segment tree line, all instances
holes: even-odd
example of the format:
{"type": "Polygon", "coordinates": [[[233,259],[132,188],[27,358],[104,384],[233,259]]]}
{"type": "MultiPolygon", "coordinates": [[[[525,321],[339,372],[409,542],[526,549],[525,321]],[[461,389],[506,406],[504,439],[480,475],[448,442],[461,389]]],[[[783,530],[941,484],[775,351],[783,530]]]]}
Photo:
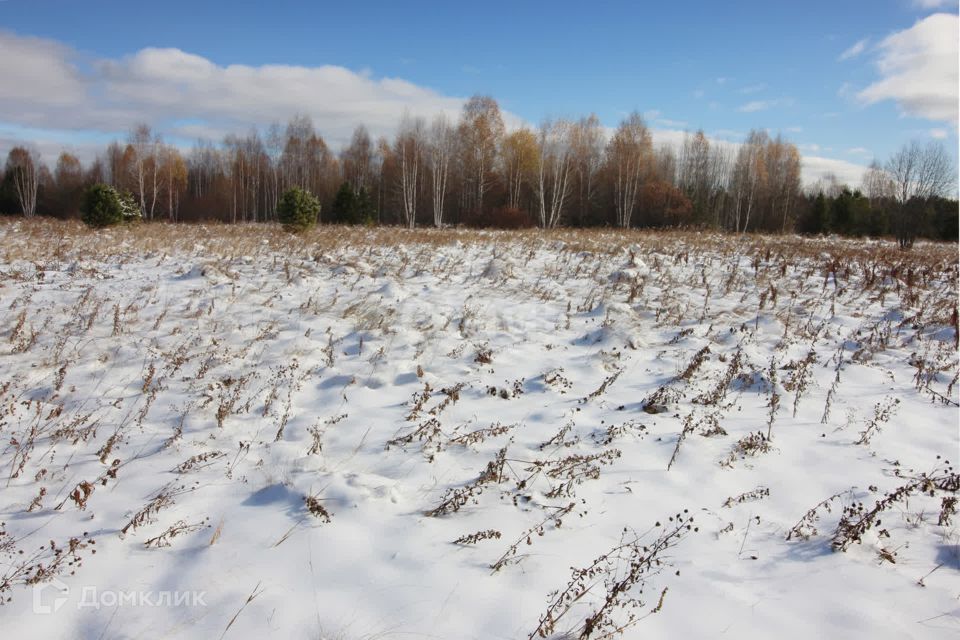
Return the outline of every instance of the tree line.
{"type": "Polygon", "coordinates": [[[457,122],[440,115],[432,120],[404,115],[394,137],[373,139],[364,125],[356,128],[349,143],[336,154],[305,115],[244,136],[228,135],[219,145],[200,140],[186,154],[143,124],[134,128],[125,142],[114,141],[86,168],[73,154],[61,153],[52,172],[28,147],[10,150],[0,184],[0,212],[77,217],[85,188],[102,183],[133,196],[145,220],[253,222],[275,221],[281,196],[292,187],[304,190],[320,200],[320,222],[417,226],[465,225],[510,228],[537,226],[701,227],[734,231],[837,233],[852,235],[897,235],[905,247],[917,236],[957,240],[957,201],[950,199],[956,176],[952,161],[941,145],[910,143],[882,165],[874,162],[861,185],[846,186],[828,178],[804,191],[800,179],[801,158],[796,146],[781,136],[754,129],[739,146],[712,143],[701,131],[686,135],[681,145],[654,145],[649,127],[637,112],[625,117],[609,137],[596,116],[545,121],[538,127],[507,131],[497,102],[489,96],[474,96],[465,103],[457,122]]]}

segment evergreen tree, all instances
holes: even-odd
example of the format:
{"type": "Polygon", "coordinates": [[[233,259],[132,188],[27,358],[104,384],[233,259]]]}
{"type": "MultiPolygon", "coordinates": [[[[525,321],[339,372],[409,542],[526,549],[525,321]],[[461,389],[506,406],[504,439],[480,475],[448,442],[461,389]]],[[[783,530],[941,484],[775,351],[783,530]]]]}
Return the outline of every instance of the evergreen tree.
{"type": "Polygon", "coordinates": [[[371,225],[376,223],[376,213],[374,204],[368,192],[365,187],[361,187],[355,198],[355,206],[356,222],[367,225],[371,225]]]}
{"type": "Polygon", "coordinates": [[[932,210],[933,217],[931,221],[931,228],[932,236],[938,240],[958,242],[958,230],[960,230],[960,213],[958,210],[957,201],[945,199],[941,197],[935,197],[930,199],[930,206],[932,210]]]}
{"type": "Polygon", "coordinates": [[[864,230],[867,235],[874,237],[879,237],[890,234],[889,211],[891,203],[886,200],[880,200],[871,205],[867,199],[868,217],[864,230]]]}
{"type": "Polygon", "coordinates": [[[15,189],[13,182],[13,172],[6,172],[0,182],[0,214],[14,214],[19,212],[19,204],[17,201],[15,189]]]}
{"type": "Polygon", "coordinates": [[[349,182],[344,181],[337,192],[332,206],[331,217],[331,222],[345,224],[352,224],[356,222],[357,198],[349,182]]]}
{"type": "Polygon", "coordinates": [[[864,196],[860,190],[856,190],[851,194],[849,203],[850,211],[851,227],[849,233],[860,236],[870,233],[872,212],[869,200],[864,196]]]}
{"type": "Polygon", "coordinates": [[[134,222],[141,219],[141,211],[132,194],[128,192],[119,192],[110,185],[102,184],[93,184],[85,190],[80,208],[82,221],[87,225],[94,228],[110,226],[123,222],[134,222]]]}
{"type": "Polygon", "coordinates": [[[819,192],[814,202],[811,214],[812,228],[812,233],[823,234],[828,234],[831,230],[830,210],[823,192],[819,192]]]}
{"type": "Polygon", "coordinates": [[[278,204],[277,211],[279,221],[292,231],[302,231],[312,226],[317,222],[320,212],[320,202],[312,193],[299,188],[293,188],[286,191],[282,196],[278,204]]]}
{"type": "Polygon", "coordinates": [[[833,231],[845,235],[850,234],[853,230],[851,204],[852,195],[848,188],[844,188],[831,204],[831,217],[833,225],[833,231]]]}

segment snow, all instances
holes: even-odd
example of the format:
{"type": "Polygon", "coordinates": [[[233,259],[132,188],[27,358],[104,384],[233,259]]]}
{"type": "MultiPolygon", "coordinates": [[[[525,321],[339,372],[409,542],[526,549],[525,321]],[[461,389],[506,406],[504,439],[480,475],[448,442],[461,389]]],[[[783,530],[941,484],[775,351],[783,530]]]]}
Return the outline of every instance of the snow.
{"type": "MultiPolygon", "coordinates": [[[[942,503],[956,491],[914,492],[843,553],[830,547],[844,507],[861,501],[867,508],[923,472],[947,478],[958,454],[957,355],[949,313],[956,305],[956,248],[921,244],[909,256],[867,244],[683,234],[650,235],[352,231],[336,238],[289,239],[274,229],[175,231],[172,239],[148,241],[129,232],[74,233],[60,249],[30,244],[18,225],[4,224],[0,268],[0,429],[5,486],[0,503],[0,576],[7,576],[32,554],[46,567],[55,557],[40,548],[79,537],[82,563],[50,577],[69,592],[55,613],[36,612],[56,594],[12,579],[0,615],[5,637],[84,638],[528,638],[570,575],[634,534],[651,543],[677,513],[697,526],[663,554],[664,567],[644,584],[642,616],[622,637],[940,638],[960,632],[958,523],[938,524],[942,503]],[[529,468],[606,452],[611,456],[569,485],[529,468]],[[734,444],[768,428],[773,393],[778,395],[768,452],[737,456],[734,444]],[[789,533],[810,509],[837,493],[807,539],[789,533]],[[457,510],[430,517],[449,492],[471,485],[480,488],[457,510]],[[502,477],[482,484],[477,480],[505,447],[502,477]],[[192,526],[162,546],[144,544],[180,522],[192,526]],[[868,282],[859,264],[904,263],[868,282]],[[171,606],[162,598],[200,592],[202,604],[171,606]],[[493,529],[502,537],[454,545],[461,536],[493,529]],[[172,498],[123,531],[162,491],[172,498]],[[315,497],[330,518],[310,512],[306,497],[315,497]],[[844,250],[846,271],[824,268],[844,250]],[[84,481],[91,484],[86,500],[69,497],[84,481]],[[550,517],[572,503],[560,527],[550,517]],[[114,594],[148,595],[134,605],[114,594]],[[738,351],[742,364],[724,385],[738,351]],[[666,587],[662,609],[648,616],[666,587]]],[[[602,576],[556,625],[553,638],[573,633],[605,600],[602,576]]]]}

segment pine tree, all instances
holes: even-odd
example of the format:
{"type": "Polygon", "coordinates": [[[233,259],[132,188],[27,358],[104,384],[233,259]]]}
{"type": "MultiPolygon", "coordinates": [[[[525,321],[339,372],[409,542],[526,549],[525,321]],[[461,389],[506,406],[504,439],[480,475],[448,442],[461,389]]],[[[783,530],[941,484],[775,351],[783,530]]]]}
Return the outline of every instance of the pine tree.
{"type": "Polygon", "coordinates": [[[371,225],[376,223],[376,214],[374,204],[368,192],[365,187],[361,187],[355,198],[355,221],[360,224],[371,225]]]}
{"type": "Polygon", "coordinates": [[[332,207],[331,216],[331,222],[345,224],[352,224],[356,222],[357,198],[349,182],[343,182],[336,194],[332,207]]]}
{"type": "Polygon", "coordinates": [[[811,230],[813,233],[828,234],[831,230],[830,212],[824,194],[820,191],[814,202],[811,218],[813,227],[811,230]]]}
{"type": "Polygon", "coordinates": [[[292,231],[301,231],[313,226],[318,220],[320,212],[320,201],[308,191],[296,187],[288,190],[282,195],[277,207],[278,219],[286,228],[292,231]]]}
{"type": "Polygon", "coordinates": [[[94,184],[85,190],[82,202],[80,206],[82,221],[91,227],[102,227],[111,226],[123,222],[134,222],[141,219],[141,211],[132,194],[128,192],[119,192],[110,185],[102,184],[94,184]]]}

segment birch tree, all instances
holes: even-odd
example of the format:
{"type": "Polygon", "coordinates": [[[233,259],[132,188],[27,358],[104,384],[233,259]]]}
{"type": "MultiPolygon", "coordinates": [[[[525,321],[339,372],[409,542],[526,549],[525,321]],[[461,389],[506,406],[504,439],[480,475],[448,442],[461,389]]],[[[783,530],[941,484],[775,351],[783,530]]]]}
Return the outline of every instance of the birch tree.
{"type": "Polygon", "coordinates": [[[595,203],[598,189],[598,174],[602,166],[604,146],[604,135],[600,121],[595,114],[580,119],[571,125],[570,140],[576,204],[576,213],[579,223],[582,224],[589,220],[591,211],[595,203]]]}
{"type": "Polygon", "coordinates": [[[119,142],[114,141],[107,147],[106,154],[106,182],[117,189],[123,189],[125,181],[128,179],[128,169],[124,162],[124,149],[119,142]]]}
{"type": "Polygon", "coordinates": [[[210,142],[198,141],[192,149],[188,162],[188,187],[190,192],[195,198],[202,199],[209,196],[214,189],[222,170],[222,154],[210,142]]]}
{"type": "Polygon", "coordinates": [[[265,187],[266,210],[265,215],[272,220],[276,218],[277,205],[284,186],[281,181],[281,161],[284,144],[283,130],[278,122],[273,122],[267,129],[265,140],[265,151],[267,155],[268,171],[265,187]]]}
{"type": "Polygon", "coordinates": [[[441,115],[435,118],[430,129],[428,143],[426,147],[427,157],[431,179],[431,200],[434,226],[440,228],[443,223],[444,205],[450,171],[450,164],[456,149],[456,133],[445,116],[441,115]]]}
{"type": "Polygon", "coordinates": [[[475,95],[464,104],[459,128],[462,145],[462,159],[466,176],[472,189],[466,194],[465,206],[482,212],[484,201],[484,197],[493,184],[493,170],[499,148],[505,133],[505,129],[497,102],[492,97],[475,95]]]}
{"type": "Polygon", "coordinates": [[[552,122],[548,121],[541,125],[539,135],[537,178],[535,188],[539,206],[538,215],[541,228],[556,228],[560,222],[563,210],[571,191],[571,125],[568,121],[558,120],[552,122]]]}
{"type": "Polygon", "coordinates": [[[863,177],[861,187],[864,194],[870,201],[872,206],[876,206],[879,203],[885,200],[893,199],[896,188],[894,183],[889,174],[881,166],[877,160],[873,160],[869,166],[863,177]]]}
{"type": "Polygon", "coordinates": [[[693,204],[695,214],[700,217],[705,217],[711,193],[709,173],[711,168],[710,157],[710,144],[703,131],[699,129],[693,136],[685,135],[680,154],[678,184],[693,204]]]}
{"type": "Polygon", "coordinates": [[[928,145],[923,145],[916,141],[912,141],[899,149],[886,163],[886,171],[893,183],[894,196],[901,204],[913,198],[927,198],[946,195],[956,182],[956,173],[953,163],[942,144],[931,141],[928,145]]]}
{"type": "Polygon", "coordinates": [[[149,126],[145,124],[140,124],[133,129],[130,135],[128,149],[132,151],[132,164],[130,168],[135,185],[143,217],[149,220],[153,219],[155,209],[162,186],[157,155],[157,149],[160,143],[159,136],[153,135],[149,126]]]}
{"type": "Polygon", "coordinates": [[[179,209],[180,196],[186,187],[187,179],[187,167],[179,151],[173,146],[166,145],[161,147],[160,158],[161,172],[163,176],[162,181],[166,188],[166,194],[167,215],[170,222],[176,222],[179,209]]]}
{"type": "Polygon", "coordinates": [[[652,138],[639,112],[634,112],[621,122],[606,147],[606,160],[613,188],[614,204],[617,225],[623,228],[630,228],[633,214],[637,206],[644,176],[647,171],[652,151],[652,138]]]}
{"type": "Polygon", "coordinates": [[[739,149],[732,177],[731,190],[734,195],[734,230],[740,233],[745,233],[748,228],[762,185],[766,179],[766,165],[764,159],[765,148],[769,141],[769,137],[765,131],[752,130],[747,139],[739,149]]]}
{"type": "Polygon", "coordinates": [[[503,172],[507,183],[508,208],[521,209],[521,198],[524,184],[537,172],[539,151],[537,135],[525,126],[512,132],[505,137],[502,147],[503,172]]]}
{"type": "Polygon", "coordinates": [[[766,229],[773,230],[779,221],[780,232],[786,232],[792,211],[801,189],[800,180],[801,162],[799,152],[795,145],[785,141],[779,134],[773,142],[769,145],[766,153],[767,175],[769,194],[768,210],[769,214],[769,220],[766,229]]]}
{"type": "Polygon", "coordinates": [[[56,207],[55,214],[69,216],[79,213],[79,204],[84,186],[84,174],[82,164],[76,156],[63,151],[58,158],[54,172],[53,181],[55,186],[53,190],[52,199],[56,207]]]}
{"type": "Polygon", "coordinates": [[[354,130],[350,143],[341,154],[341,162],[344,180],[349,182],[355,194],[359,193],[361,189],[370,189],[371,185],[372,167],[374,156],[374,146],[366,127],[361,125],[354,130]]]}
{"type": "Polygon", "coordinates": [[[695,221],[720,226],[720,216],[726,192],[730,161],[728,148],[722,143],[711,143],[701,128],[692,136],[686,135],[680,151],[678,185],[692,202],[695,221]]]}
{"type": "Polygon", "coordinates": [[[296,115],[288,122],[285,133],[285,141],[280,163],[284,190],[294,186],[306,190],[310,190],[311,165],[313,160],[310,141],[317,138],[312,122],[308,116],[302,115],[296,115]]]}
{"type": "Polygon", "coordinates": [[[309,191],[324,201],[330,200],[339,180],[339,166],[323,138],[315,131],[311,119],[304,115],[298,115],[291,119],[286,128],[284,148],[280,160],[283,189],[296,187],[309,191]]]}
{"type": "Polygon", "coordinates": [[[956,172],[951,159],[942,145],[932,141],[925,146],[916,141],[912,141],[899,149],[886,163],[886,171],[892,183],[894,197],[897,204],[894,221],[894,225],[900,249],[910,249],[927,215],[925,201],[935,196],[945,196],[956,183],[956,172]]]}
{"type": "Polygon", "coordinates": [[[246,167],[246,180],[242,190],[245,213],[245,220],[259,221],[264,219],[263,212],[265,208],[262,202],[262,189],[265,182],[266,166],[268,162],[268,157],[258,131],[254,127],[247,136],[240,141],[246,167]]]}
{"type": "Polygon", "coordinates": [[[6,173],[13,176],[13,183],[17,198],[24,216],[29,218],[35,216],[40,180],[40,158],[36,152],[21,146],[16,146],[9,152],[6,164],[6,173]]]}
{"type": "Polygon", "coordinates": [[[402,120],[398,131],[394,152],[399,164],[399,185],[404,221],[407,227],[411,229],[415,228],[417,203],[421,178],[421,160],[423,153],[425,122],[420,118],[415,118],[405,115],[402,120]]]}

